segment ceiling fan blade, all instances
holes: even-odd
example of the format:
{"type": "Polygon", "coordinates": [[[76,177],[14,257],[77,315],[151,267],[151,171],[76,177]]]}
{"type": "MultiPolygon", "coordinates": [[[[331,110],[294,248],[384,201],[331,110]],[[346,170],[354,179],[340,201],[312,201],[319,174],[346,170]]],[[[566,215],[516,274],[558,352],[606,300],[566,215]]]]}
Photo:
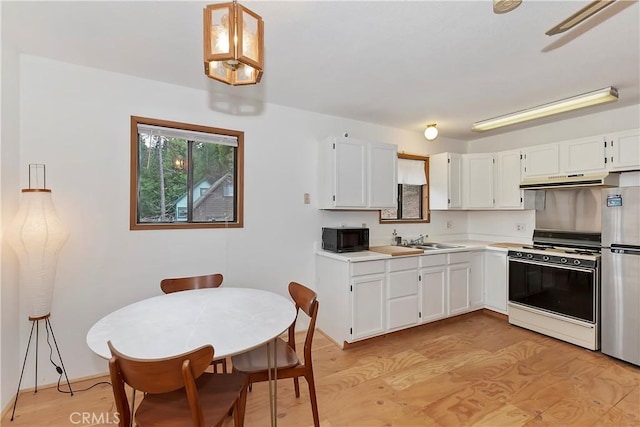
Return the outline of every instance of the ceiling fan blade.
{"type": "Polygon", "coordinates": [[[616,0],[597,0],[592,2],[557,25],[545,33],[545,34],[550,36],[567,31],[603,9],[613,3],[616,0]]]}

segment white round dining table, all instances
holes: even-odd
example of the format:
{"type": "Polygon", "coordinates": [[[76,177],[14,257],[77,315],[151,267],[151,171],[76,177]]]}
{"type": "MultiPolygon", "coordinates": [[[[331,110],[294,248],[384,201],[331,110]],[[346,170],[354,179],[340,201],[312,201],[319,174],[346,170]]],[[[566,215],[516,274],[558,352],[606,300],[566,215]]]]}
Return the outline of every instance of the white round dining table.
{"type": "Polygon", "coordinates": [[[145,359],[163,358],[187,352],[204,345],[212,345],[214,349],[214,358],[219,359],[248,351],[272,340],[286,330],[295,321],[296,309],[292,301],[276,293],[250,288],[221,287],[185,291],[156,296],[130,304],[107,315],[95,323],[87,333],[86,341],[90,349],[102,358],[109,359],[111,355],[107,345],[109,339],[118,351],[130,357],[145,359]]]}

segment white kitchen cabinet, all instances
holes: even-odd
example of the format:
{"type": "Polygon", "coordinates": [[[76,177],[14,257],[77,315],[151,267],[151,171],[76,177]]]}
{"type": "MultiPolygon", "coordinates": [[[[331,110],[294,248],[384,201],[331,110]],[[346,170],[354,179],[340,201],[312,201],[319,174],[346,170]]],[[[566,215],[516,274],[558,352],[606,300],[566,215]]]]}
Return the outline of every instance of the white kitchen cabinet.
{"type": "Polygon", "coordinates": [[[387,309],[387,330],[390,331],[401,329],[418,324],[419,318],[419,307],[418,294],[419,290],[418,279],[418,257],[404,257],[400,258],[387,260],[388,266],[387,309]]]}
{"type": "Polygon", "coordinates": [[[610,144],[608,148],[608,157],[610,170],[617,171],[640,170],[640,128],[632,130],[614,133],[607,137],[610,144]]]}
{"type": "Polygon", "coordinates": [[[464,196],[463,201],[463,207],[467,209],[489,209],[494,207],[495,198],[494,195],[494,179],[495,157],[493,153],[484,153],[480,154],[467,154],[463,155],[463,181],[462,192],[464,196]]]}
{"type": "Polygon", "coordinates": [[[507,251],[486,250],[484,261],[484,304],[488,309],[502,313],[507,315],[507,251]]]}
{"type": "Polygon", "coordinates": [[[395,207],[397,198],[397,146],[393,144],[386,144],[359,140],[347,137],[332,137],[321,141],[319,148],[319,161],[318,196],[320,209],[354,209],[359,210],[389,208],[395,207]]]}
{"type": "Polygon", "coordinates": [[[496,156],[496,202],[495,207],[498,209],[523,209],[523,191],[519,187],[521,179],[521,155],[520,150],[510,150],[508,151],[498,152],[496,156]]]}
{"type": "Polygon", "coordinates": [[[392,144],[375,143],[371,142],[368,147],[369,152],[368,171],[368,208],[388,208],[397,206],[397,146],[392,144]]]}
{"type": "Polygon", "coordinates": [[[429,156],[429,181],[430,203],[430,209],[435,210],[462,209],[462,155],[453,153],[441,153],[435,155],[429,156]]]}
{"type": "Polygon", "coordinates": [[[384,274],[371,275],[358,277],[354,277],[351,282],[351,305],[352,309],[351,314],[351,332],[352,340],[357,340],[378,335],[384,332],[384,309],[383,305],[385,286],[385,278],[384,274]]]}
{"type": "Polygon", "coordinates": [[[605,159],[606,155],[605,151],[606,147],[604,135],[595,137],[585,138],[561,142],[560,145],[561,173],[569,175],[572,174],[591,173],[603,171],[606,169],[605,159]]]}
{"type": "Polygon", "coordinates": [[[554,143],[552,144],[548,144],[522,148],[523,162],[522,177],[550,176],[560,174],[560,162],[559,143],[554,143]]]}
{"type": "Polygon", "coordinates": [[[469,293],[469,304],[470,308],[482,308],[484,305],[484,251],[472,251],[470,265],[471,263],[469,293]]]}
{"type": "Polygon", "coordinates": [[[448,314],[447,291],[447,263],[446,254],[422,255],[420,261],[421,265],[419,277],[420,281],[421,307],[421,322],[425,323],[441,319],[446,318],[448,314]]]}
{"type": "Polygon", "coordinates": [[[447,269],[448,283],[448,315],[455,315],[464,313],[470,310],[470,298],[471,262],[470,264],[471,257],[469,252],[457,252],[448,254],[449,260],[447,269]]]}

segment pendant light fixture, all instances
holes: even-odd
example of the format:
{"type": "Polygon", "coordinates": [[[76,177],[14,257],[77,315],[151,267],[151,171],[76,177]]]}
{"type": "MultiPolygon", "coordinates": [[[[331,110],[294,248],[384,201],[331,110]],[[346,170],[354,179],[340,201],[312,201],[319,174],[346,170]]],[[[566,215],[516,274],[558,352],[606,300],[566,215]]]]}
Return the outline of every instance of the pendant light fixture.
{"type": "Polygon", "coordinates": [[[426,139],[430,141],[435,140],[438,135],[438,130],[435,123],[427,125],[427,126],[424,132],[424,135],[426,139]]]}
{"type": "Polygon", "coordinates": [[[527,121],[575,110],[586,107],[604,103],[613,102],[618,100],[618,90],[612,86],[557,101],[490,119],[472,123],[472,130],[480,132],[486,131],[527,121]]]}
{"type": "Polygon", "coordinates": [[[231,2],[206,6],[204,10],[204,70],[206,76],[230,85],[244,85],[255,84],[259,82],[263,74],[264,48],[263,19],[258,15],[235,1],[231,2]]]}

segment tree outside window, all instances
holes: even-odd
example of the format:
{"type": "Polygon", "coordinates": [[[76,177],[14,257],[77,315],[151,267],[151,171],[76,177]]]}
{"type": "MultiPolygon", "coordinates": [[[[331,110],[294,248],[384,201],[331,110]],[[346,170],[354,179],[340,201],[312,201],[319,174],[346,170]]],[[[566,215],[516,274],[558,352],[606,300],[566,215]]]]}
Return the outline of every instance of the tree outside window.
{"type": "Polygon", "coordinates": [[[242,204],[243,132],[139,117],[131,117],[132,142],[131,203],[131,229],[191,228],[242,227],[242,204]]]}

